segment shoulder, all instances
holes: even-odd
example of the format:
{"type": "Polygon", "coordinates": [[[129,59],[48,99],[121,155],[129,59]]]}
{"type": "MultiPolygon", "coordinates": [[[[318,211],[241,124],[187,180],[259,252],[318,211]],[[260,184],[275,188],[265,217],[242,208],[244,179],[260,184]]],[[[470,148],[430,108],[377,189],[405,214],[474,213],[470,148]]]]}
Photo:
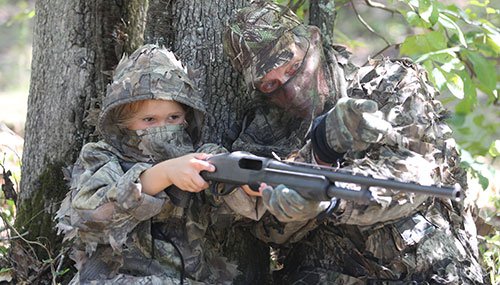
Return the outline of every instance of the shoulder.
{"type": "Polygon", "coordinates": [[[202,145],[195,151],[198,152],[199,152],[211,154],[228,153],[229,151],[225,148],[216,144],[212,143],[207,143],[202,145]]]}
{"type": "Polygon", "coordinates": [[[85,155],[91,153],[97,153],[99,152],[112,154],[116,154],[120,153],[113,147],[109,144],[103,141],[100,141],[96,142],[91,142],[84,145],[81,150],[80,155],[84,154],[85,155]]]}
{"type": "Polygon", "coordinates": [[[106,163],[112,160],[117,160],[121,156],[119,152],[115,148],[108,144],[103,141],[94,142],[88,143],[83,146],[78,159],[79,163],[84,165],[89,164],[101,164],[106,163]]]}

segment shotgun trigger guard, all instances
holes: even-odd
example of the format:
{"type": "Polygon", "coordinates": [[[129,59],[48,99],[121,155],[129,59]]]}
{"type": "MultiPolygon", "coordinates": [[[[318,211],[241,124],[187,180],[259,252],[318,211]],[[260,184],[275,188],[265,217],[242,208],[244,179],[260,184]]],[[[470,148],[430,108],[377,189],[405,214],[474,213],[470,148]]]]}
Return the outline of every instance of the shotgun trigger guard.
{"type": "Polygon", "coordinates": [[[235,189],[239,186],[230,184],[215,182],[214,182],[210,184],[210,190],[214,196],[224,196],[229,194],[235,190],[235,189]]]}

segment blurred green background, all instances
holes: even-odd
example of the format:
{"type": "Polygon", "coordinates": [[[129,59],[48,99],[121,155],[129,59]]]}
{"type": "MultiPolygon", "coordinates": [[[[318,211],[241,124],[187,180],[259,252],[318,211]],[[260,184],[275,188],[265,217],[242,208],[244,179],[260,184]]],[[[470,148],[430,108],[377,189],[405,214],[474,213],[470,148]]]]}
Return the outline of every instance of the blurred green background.
{"type": "Polygon", "coordinates": [[[4,122],[7,126],[19,134],[23,135],[24,124],[26,113],[26,107],[29,90],[31,53],[32,35],[32,27],[34,12],[34,0],[29,1],[9,0],[0,0],[0,122],[4,122]]]}

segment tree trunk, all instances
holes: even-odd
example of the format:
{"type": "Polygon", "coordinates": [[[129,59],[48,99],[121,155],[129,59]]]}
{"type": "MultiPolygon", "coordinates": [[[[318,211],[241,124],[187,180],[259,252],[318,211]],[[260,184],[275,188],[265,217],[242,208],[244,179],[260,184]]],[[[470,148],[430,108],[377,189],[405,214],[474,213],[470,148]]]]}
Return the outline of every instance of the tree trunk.
{"type": "Polygon", "coordinates": [[[137,43],[134,39],[138,34],[142,35],[141,26],[134,24],[132,36],[127,34],[127,23],[139,23],[134,17],[141,15],[140,11],[144,1],[125,1],[128,5],[115,1],[85,1],[41,0],[36,2],[31,82],[30,88],[22,170],[21,192],[17,204],[17,216],[14,226],[24,239],[14,239],[11,245],[10,257],[18,282],[29,281],[28,283],[48,283],[49,276],[55,276],[55,264],[42,262],[56,257],[62,239],[56,235],[54,215],[67,190],[62,169],[74,162],[83,144],[96,138],[94,132],[96,108],[105,91],[105,87],[109,80],[109,71],[113,69],[121,55],[116,53],[137,43]]]}
{"type": "MultiPolygon", "coordinates": [[[[224,0],[204,1],[202,5],[197,0],[171,1],[151,0],[145,35],[146,42],[162,44],[171,49],[193,73],[197,85],[200,89],[207,107],[208,117],[207,124],[203,136],[205,142],[210,142],[225,146],[230,150],[232,140],[228,137],[232,124],[241,121],[249,100],[242,79],[238,73],[234,71],[228,59],[223,53],[222,40],[222,32],[229,17],[239,8],[248,5],[248,1],[234,1],[224,0]]],[[[259,241],[244,227],[234,227],[224,244],[225,255],[230,259],[237,261],[239,265],[239,270],[244,274],[234,283],[239,284],[266,284],[269,280],[269,247],[259,241]]]]}
{"type": "Polygon", "coordinates": [[[309,25],[313,25],[319,27],[321,32],[324,43],[329,44],[333,44],[334,32],[334,23],[336,15],[335,8],[335,0],[310,0],[309,19],[309,25]]]}

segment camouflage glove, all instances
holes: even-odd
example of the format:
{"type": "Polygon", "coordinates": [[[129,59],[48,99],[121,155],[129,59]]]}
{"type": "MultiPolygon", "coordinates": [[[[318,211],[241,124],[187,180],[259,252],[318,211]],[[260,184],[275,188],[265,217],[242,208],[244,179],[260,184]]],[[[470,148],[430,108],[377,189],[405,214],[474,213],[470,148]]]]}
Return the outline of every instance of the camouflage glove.
{"type": "Polygon", "coordinates": [[[367,149],[371,143],[379,142],[385,134],[392,132],[392,128],[391,124],[382,118],[382,114],[378,109],[377,103],[371,100],[347,98],[342,98],[337,103],[326,115],[325,122],[325,130],[326,140],[329,146],[334,150],[342,153],[350,150],[359,151],[367,149]]]}
{"type": "Polygon", "coordinates": [[[304,221],[315,218],[318,214],[326,210],[330,205],[330,201],[326,201],[322,202],[306,200],[297,192],[288,188],[284,185],[281,184],[274,188],[267,186],[262,190],[262,198],[266,208],[272,214],[281,222],[304,221]]]}

